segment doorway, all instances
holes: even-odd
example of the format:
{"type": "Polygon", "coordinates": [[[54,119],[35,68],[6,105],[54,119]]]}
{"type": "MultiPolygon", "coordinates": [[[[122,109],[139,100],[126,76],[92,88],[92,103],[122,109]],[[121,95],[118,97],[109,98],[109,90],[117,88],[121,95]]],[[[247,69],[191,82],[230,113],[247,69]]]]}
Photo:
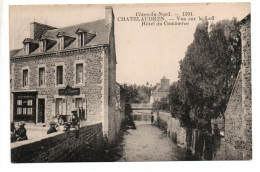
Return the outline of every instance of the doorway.
{"type": "Polygon", "coordinates": [[[38,123],[44,123],[45,121],[45,99],[38,99],[38,123]]]}

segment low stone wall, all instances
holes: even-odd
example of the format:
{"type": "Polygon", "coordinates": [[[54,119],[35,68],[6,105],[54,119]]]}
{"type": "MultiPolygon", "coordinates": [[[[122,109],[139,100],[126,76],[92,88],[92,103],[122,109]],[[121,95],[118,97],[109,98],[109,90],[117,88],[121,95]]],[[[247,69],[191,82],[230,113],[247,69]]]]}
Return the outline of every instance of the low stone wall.
{"type": "Polygon", "coordinates": [[[165,112],[159,111],[156,115],[156,119],[159,127],[167,131],[168,136],[172,138],[172,139],[178,146],[183,147],[183,148],[187,146],[186,143],[186,129],[182,127],[179,120],[175,118],[172,118],[170,113],[169,112],[165,112]]]}
{"type": "Polygon", "coordinates": [[[76,130],[72,130],[68,132],[58,132],[48,135],[48,137],[37,140],[29,140],[20,142],[12,143],[11,146],[11,162],[15,163],[32,162],[59,162],[64,161],[62,162],[79,161],[84,161],[84,159],[79,159],[85,156],[81,154],[88,154],[86,150],[88,149],[92,151],[97,150],[101,151],[103,147],[103,141],[102,122],[98,123],[90,124],[89,125],[82,127],[77,131],[76,130]],[[80,154],[82,156],[77,156],[80,154]]]}
{"type": "Polygon", "coordinates": [[[167,132],[167,134],[178,146],[187,150],[187,154],[186,155],[188,160],[224,160],[225,158],[225,149],[224,138],[219,137],[193,128],[189,128],[182,126],[180,120],[176,118],[172,118],[170,112],[165,112],[159,111],[155,113],[155,124],[159,126],[159,127],[167,132]]]}

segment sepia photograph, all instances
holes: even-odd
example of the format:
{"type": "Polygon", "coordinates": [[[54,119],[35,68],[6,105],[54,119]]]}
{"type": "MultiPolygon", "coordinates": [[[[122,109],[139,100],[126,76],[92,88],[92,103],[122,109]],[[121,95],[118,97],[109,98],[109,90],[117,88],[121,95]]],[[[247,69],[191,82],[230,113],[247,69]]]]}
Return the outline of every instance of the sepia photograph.
{"type": "Polygon", "coordinates": [[[156,161],[185,161],[252,160],[252,106],[251,69],[251,2],[226,3],[185,3],[115,4],[9,5],[9,48],[10,104],[8,101],[10,112],[10,145],[11,163],[79,162],[133,162],[156,161]]]}

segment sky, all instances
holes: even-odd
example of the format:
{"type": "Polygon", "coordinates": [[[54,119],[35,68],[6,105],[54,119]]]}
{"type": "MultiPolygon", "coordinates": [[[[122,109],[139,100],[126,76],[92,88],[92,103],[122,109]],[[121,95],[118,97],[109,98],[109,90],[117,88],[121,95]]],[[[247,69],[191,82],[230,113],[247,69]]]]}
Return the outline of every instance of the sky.
{"type": "MultiPolygon", "coordinates": [[[[178,80],[179,61],[184,58],[187,47],[193,40],[193,36],[196,26],[199,22],[198,17],[210,17],[214,16],[214,20],[208,23],[215,22],[225,19],[231,19],[236,16],[238,20],[243,19],[246,15],[250,13],[250,4],[246,3],[219,3],[215,4],[159,4],[119,5],[112,5],[115,17],[115,37],[117,61],[117,83],[140,84],[144,84],[148,82],[153,85],[159,82],[163,76],[169,78],[171,83],[178,80]],[[157,13],[161,12],[166,13],[171,12],[171,17],[165,17],[165,21],[185,12],[192,12],[196,20],[184,26],[169,25],[155,26],[142,26],[140,21],[135,22],[117,21],[123,17],[134,17],[139,13],[150,13],[153,12],[157,13]]],[[[100,19],[105,18],[105,9],[103,5],[46,5],[42,6],[10,6],[10,49],[17,49],[23,46],[22,41],[30,35],[30,23],[34,21],[57,27],[64,27],[77,24],[100,19]]]]}

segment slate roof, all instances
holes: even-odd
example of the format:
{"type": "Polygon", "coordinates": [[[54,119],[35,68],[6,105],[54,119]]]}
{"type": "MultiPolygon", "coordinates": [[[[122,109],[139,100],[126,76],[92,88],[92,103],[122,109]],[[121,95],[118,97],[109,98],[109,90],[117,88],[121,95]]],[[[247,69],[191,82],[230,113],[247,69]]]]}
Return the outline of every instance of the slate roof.
{"type": "MultiPolygon", "coordinates": [[[[110,25],[108,24],[106,25],[105,19],[101,19],[94,21],[80,24],[57,29],[49,30],[45,33],[43,34],[41,38],[43,39],[47,39],[56,41],[57,37],[56,36],[60,33],[75,39],[66,47],[61,51],[68,50],[78,48],[76,42],[76,31],[79,29],[86,31],[88,31],[88,33],[95,34],[95,37],[89,42],[84,47],[88,47],[100,45],[109,45],[109,41],[110,25]]],[[[59,51],[57,41],[56,44],[44,53],[49,53],[59,51]]],[[[11,57],[15,58],[21,56],[26,56],[25,52],[24,52],[23,48],[19,50],[19,52],[12,56],[11,57]]],[[[30,53],[30,55],[43,54],[39,51],[38,47],[35,51],[30,53]]]]}
{"type": "Polygon", "coordinates": [[[21,49],[13,49],[15,50],[11,50],[10,53],[10,57],[12,57],[17,54],[20,50],[21,49]]]}

